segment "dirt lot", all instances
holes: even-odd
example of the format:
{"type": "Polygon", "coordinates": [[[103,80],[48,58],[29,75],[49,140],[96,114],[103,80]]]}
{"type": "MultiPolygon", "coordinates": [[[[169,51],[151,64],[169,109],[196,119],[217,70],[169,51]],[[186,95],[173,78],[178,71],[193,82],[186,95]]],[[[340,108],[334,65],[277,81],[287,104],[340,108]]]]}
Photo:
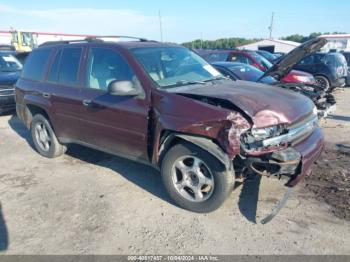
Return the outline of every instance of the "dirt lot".
{"type": "Polygon", "coordinates": [[[327,150],[318,164],[312,177],[299,186],[276,218],[266,225],[259,224],[260,219],[268,213],[276,202],[283,196],[285,189],[278,180],[266,179],[255,179],[236,189],[221,209],[211,214],[197,214],[186,211],[174,206],[165,193],[158,173],[151,168],[89,149],[73,145],[65,156],[52,160],[41,157],[32,149],[28,131],[21,124],[18,119],[9,115],[0,117],[0,200],[2,207],[0,213],[0,252],[7,254],[350,254],[350,222],[342,218],[349,216],[349,179],[349,175],[350,89],[336,91],[337,110],[322,124],[325,128],[327,144],[327,150]]]}

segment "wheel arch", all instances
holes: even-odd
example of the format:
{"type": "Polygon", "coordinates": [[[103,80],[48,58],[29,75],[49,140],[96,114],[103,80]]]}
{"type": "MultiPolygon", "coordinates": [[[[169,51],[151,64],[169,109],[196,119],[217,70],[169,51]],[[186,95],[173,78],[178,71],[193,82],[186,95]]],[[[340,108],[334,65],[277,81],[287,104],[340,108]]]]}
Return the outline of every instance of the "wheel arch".
{"type": "Polygon", "coordinates": [[[326,78],[330,85],[331,85],[331,81],[329,77],[324,74],[320,73],[317,73],[312,76],[316,77],[320,76],[318,77],[322,77],[326,78]]]}
{"type": "Polygon", "coordinates": [[[173,146],[177,144],[182,142],[186,142],[194,145],[206,151],[218,160],[225,166],[227,170],[233,170],[232,162],[228,155],[224,151],[218,144],[214,142],[211,138],[182,133],[167,130],[162,132],[160,148],[158,154],[158,165],[160,166],[162,162],[164,156],[167,151],[173,146]]]}
{"type": "Polygon", "coordinates": [[[48,121],[52,124],[50,120],[49,114],[47,112],[44,108],[36,104],[28,103],[25,106],[25,113],[26,117],[25,121],[25,125],[29,128],[33,118],[36,114],[41,114],[45,117],[46,117],[48,121]]]}

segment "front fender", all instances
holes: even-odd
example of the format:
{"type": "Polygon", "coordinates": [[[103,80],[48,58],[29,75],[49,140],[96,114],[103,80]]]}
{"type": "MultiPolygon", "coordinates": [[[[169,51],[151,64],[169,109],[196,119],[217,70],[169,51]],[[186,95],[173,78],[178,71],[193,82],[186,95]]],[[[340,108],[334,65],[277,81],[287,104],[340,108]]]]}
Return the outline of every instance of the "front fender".
{"type": "Polygon", "coordinates": [[[203,137],[184,134],[178,133],[172,133],[166,137],[161,146],[159,152],[159,158],[161,162],[162,157],[161,157],[166,151],[174,139],[178,138],[179,139],[186,141],[199,147],[206,151],[212,155],[217,159],[225,166],[227,170],[233,170],[233,167],[232,162],[228,155],[216,144],[211,140],[207,138],[203,137]]]}

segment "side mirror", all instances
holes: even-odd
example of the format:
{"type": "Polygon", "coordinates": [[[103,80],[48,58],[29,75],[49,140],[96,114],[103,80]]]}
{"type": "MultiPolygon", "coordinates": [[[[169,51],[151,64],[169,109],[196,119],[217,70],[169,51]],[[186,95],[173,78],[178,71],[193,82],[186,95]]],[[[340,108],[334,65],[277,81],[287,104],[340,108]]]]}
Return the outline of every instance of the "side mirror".
{"type": "Polygon", "coordinates": [[[140,94],[140,90],[137,90],[139,89],[135,87],[132,81],[121,81],[115,80],[108,84],[108,92],[110,95],[119,96],[136,96],[140,94]]]}

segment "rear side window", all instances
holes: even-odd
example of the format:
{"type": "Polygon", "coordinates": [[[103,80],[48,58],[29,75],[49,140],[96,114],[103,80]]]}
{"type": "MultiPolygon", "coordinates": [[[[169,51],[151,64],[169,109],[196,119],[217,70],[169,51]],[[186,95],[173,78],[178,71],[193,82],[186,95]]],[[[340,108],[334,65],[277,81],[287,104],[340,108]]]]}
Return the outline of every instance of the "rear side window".
{"type": "Polygon", "coordinates": [[[53,82],[57,82],[58,80],[59,67],[61,58],[62,50],[59,50],[56,54],[53,62],[51,66],[51,68],[48,77],[48,81],[53,82]]]}
{"type": "Polygon", "coordinates": [[[45,74],[51,51],[51,49],[38,49],[33,51],[27,59],[25,63],[25,65],[22,71],[22,76],[23,78],[32,80],[39,81],[43,80],[45,74]]]}
{"type": "Polygon", "coordinates": [[[82,53],[82,48],[68,48],[63,50],[61,58],[59,73],[58,82],[65,85],[76,85],[78,81],[78,73],[81,55],[82,53]]]}

